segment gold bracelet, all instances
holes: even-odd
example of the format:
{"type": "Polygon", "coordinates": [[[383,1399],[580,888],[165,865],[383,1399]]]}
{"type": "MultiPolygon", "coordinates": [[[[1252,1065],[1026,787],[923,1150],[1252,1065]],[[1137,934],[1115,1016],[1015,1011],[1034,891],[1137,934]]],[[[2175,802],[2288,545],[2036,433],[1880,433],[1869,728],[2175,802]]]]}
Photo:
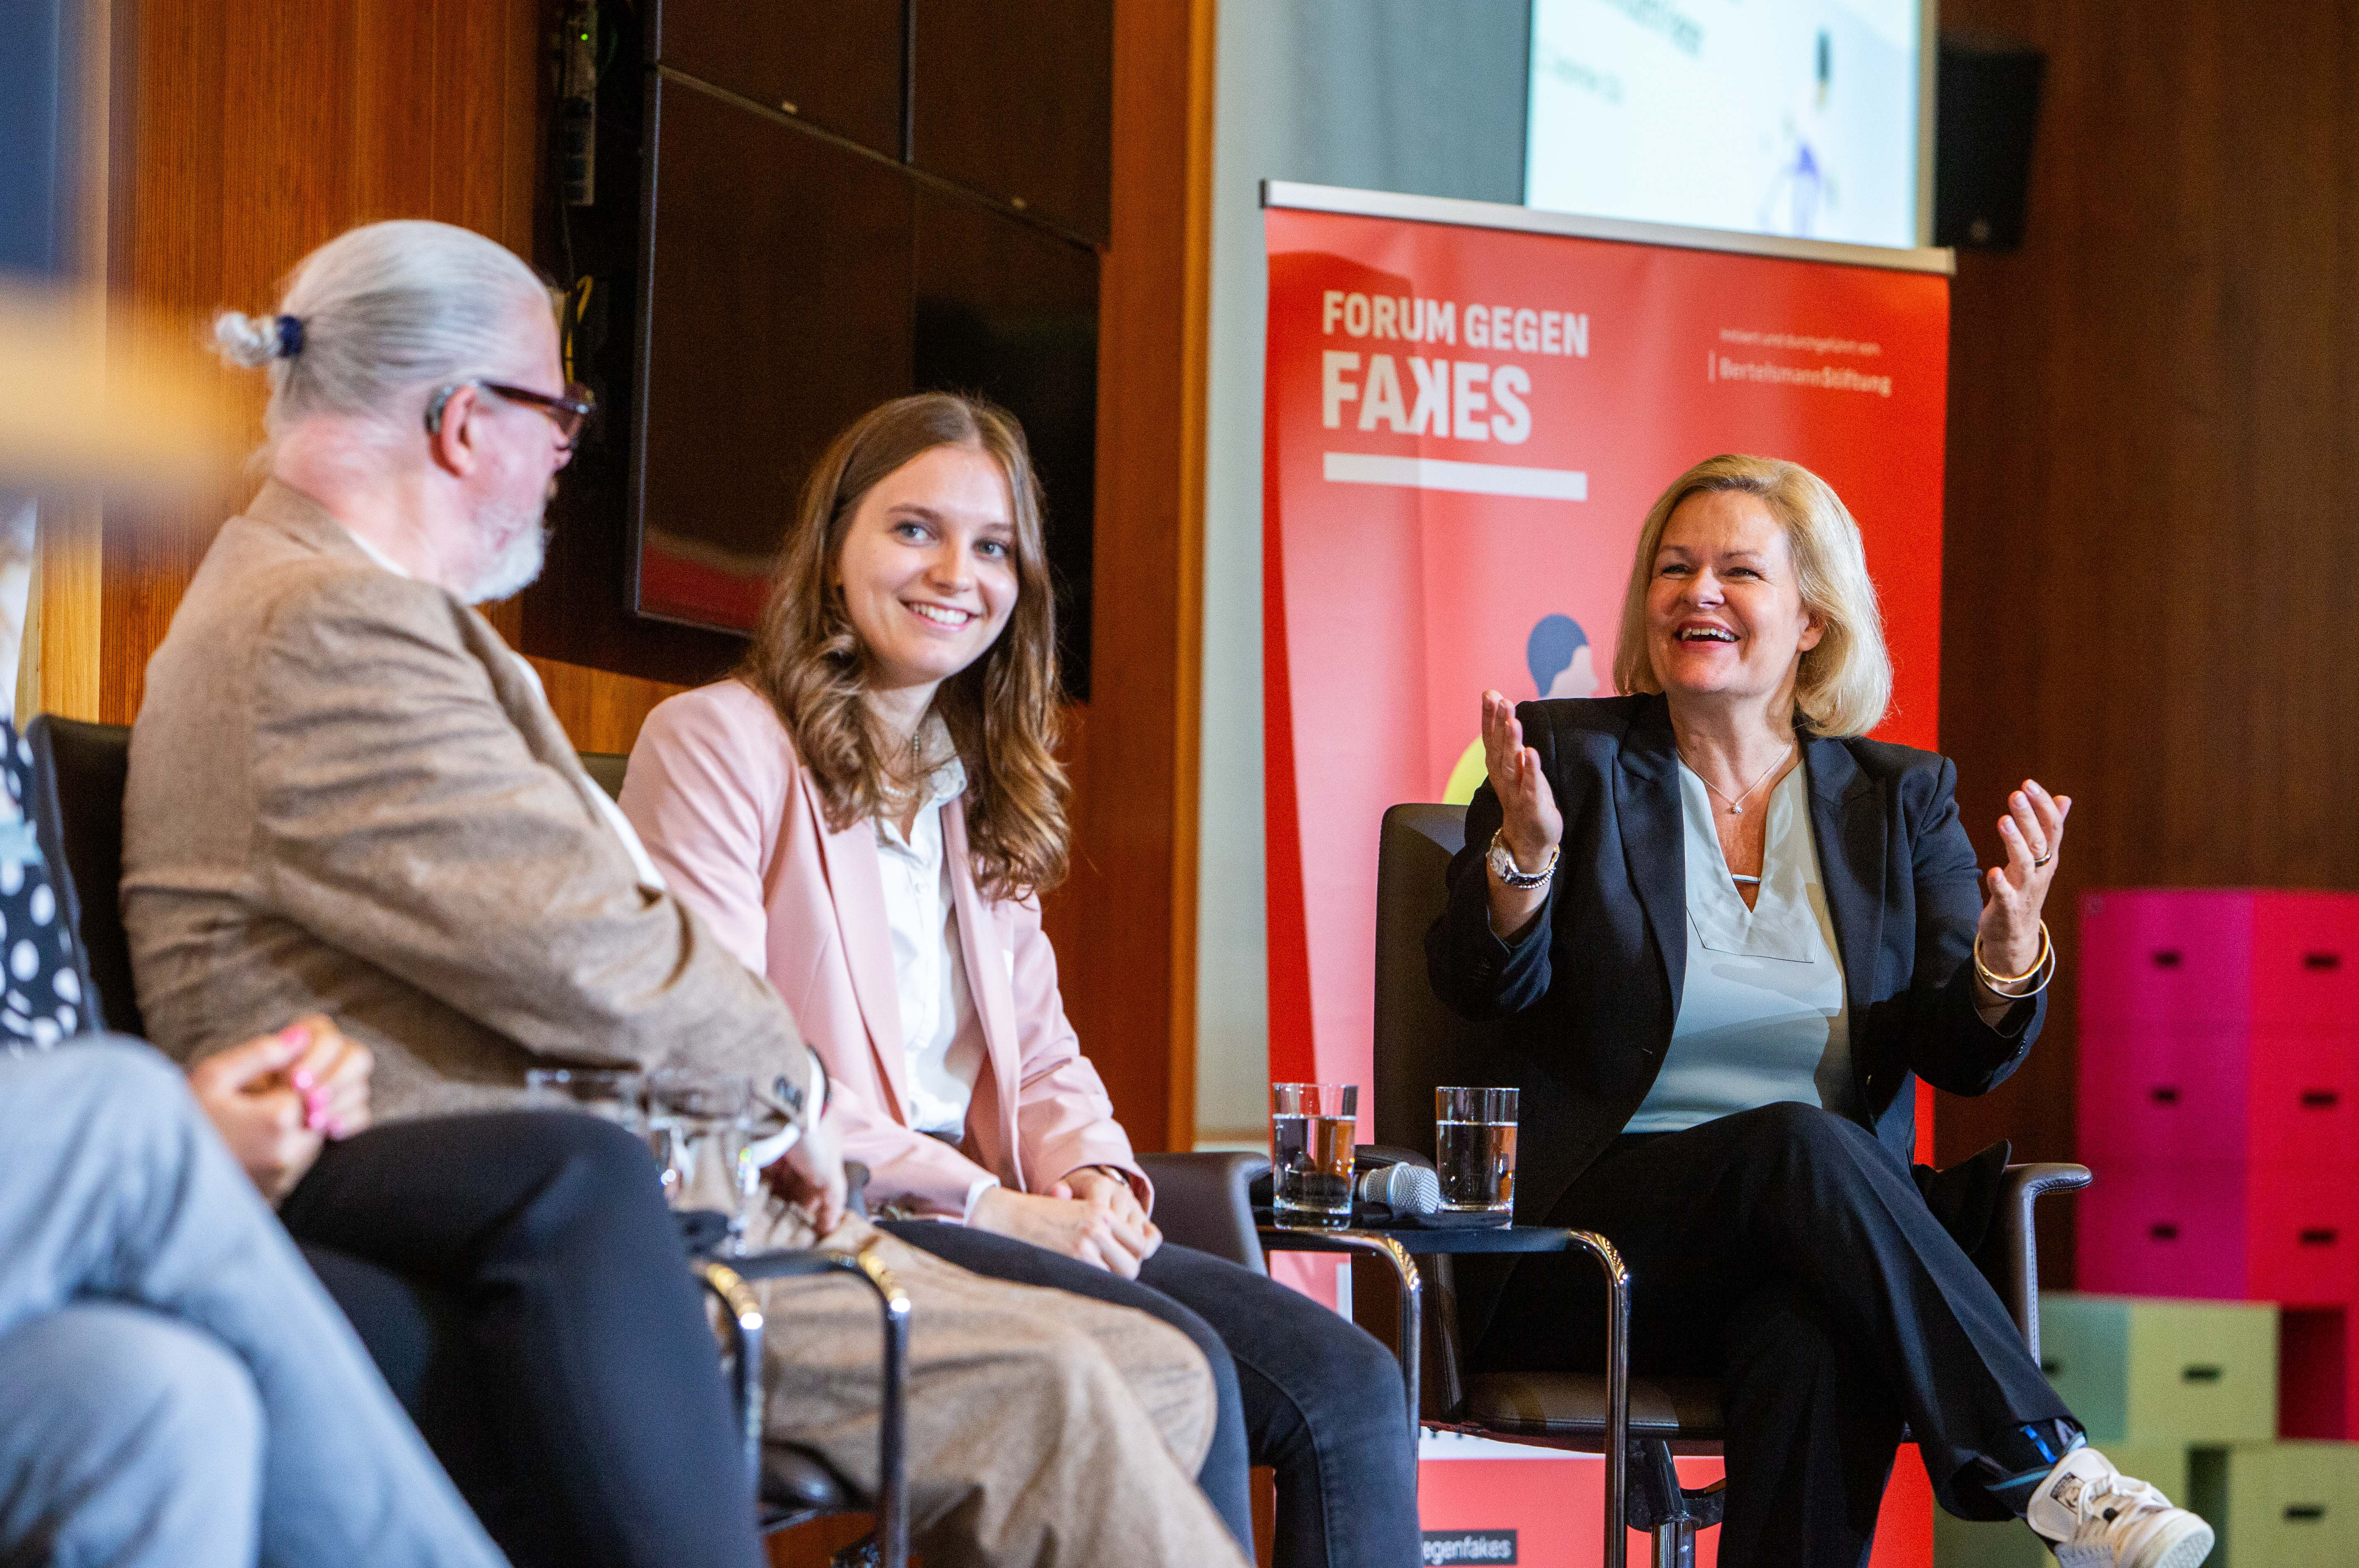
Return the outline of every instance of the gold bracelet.
{"type": "Polygon", "coordinates": [[[1978,933],[1973,946],[1973,958],[1978,977],[1993,993],[2011,1000],[2027,999],[2040,993],[2053,977],[2052,968],[2054,957],[2051,940],[2043,918],[2040,924],[2041,950],[2031,969],[2017,976],[2001,976],[1991,970],[1983,959],[1978,933]],[[2018,993],[2008,991],[2006,988],[2021,984],[2041,975],[2043,970],[2050,971],[2031,991],[2018,993]]]}

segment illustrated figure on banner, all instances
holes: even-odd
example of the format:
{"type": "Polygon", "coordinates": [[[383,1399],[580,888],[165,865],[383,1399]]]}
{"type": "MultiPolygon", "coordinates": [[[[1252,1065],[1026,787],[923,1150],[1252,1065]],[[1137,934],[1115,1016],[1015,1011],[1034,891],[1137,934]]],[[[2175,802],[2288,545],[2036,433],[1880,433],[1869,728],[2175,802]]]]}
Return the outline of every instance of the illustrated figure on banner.
{"type": "Polygon", "coordinates": [[[1826,155],[1839,145],[1829,125],[1832,39],[1823,28],[1815,35],[1815,79],[1783,118],[1784,148],[1772,187],[1762,201],[1757,221],[1763,232],[1805,237],[1817,236],[1821,205],[1837,206],[1839,192],[1832,171],[1826,166],[1826,155]]]}
{"type": "MultiPolygon", "coordinates": [[[[1590,640],[1579,622],[1558,612],[1543,616],[1533,627],[1527,643],[1527,661],[1538,699],[1595,697],[1599,692],[1590,640]]],[[[1467,805],[1486,776],[1484,745],[1479,734],[1462,754],[1451,771],[1442,799],[1450,805],[1467,805]]]]}

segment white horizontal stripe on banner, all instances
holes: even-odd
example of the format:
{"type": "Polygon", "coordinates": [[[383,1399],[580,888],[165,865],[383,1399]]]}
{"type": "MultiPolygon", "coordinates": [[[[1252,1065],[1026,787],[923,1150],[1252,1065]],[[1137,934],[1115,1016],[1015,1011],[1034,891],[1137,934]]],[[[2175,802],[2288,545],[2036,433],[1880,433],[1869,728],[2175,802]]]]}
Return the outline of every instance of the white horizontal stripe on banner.
{"type": "Polygon", "coordinates": [[[1323,454],[1323,477],[1327,481],[1393,486],[1424,490],[1580,502],[1587,499],[1587,477],[1584,471],[1332,451],[1323,454]]]}

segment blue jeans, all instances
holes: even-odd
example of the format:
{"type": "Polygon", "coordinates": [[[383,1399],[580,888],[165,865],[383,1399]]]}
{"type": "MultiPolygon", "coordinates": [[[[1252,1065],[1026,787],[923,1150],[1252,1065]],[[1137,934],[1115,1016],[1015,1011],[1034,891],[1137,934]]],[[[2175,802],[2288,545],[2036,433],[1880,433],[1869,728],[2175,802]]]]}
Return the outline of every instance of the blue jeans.
{"type": "Polygon", "coordinates": [[[173,1065],[136,1042],[86,1039],[42,1054],[0,1058],[0,1560],[24,1554],[82,1563],[200,1568],[259,1562],[274,1568],[501,1568],[502,1559],[391,1398],[345,1321],[321,1291],[273,1214],[217,1140],[173,1065]]]}

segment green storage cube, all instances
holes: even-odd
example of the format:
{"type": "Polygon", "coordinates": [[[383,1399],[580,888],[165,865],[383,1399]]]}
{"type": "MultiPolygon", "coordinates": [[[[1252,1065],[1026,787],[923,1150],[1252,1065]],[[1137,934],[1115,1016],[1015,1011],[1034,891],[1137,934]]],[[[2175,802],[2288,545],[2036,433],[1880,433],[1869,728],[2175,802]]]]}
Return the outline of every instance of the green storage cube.
{"type": "Polygon", "coordinates": [[[2359,1443],[2297,1442],[2197,1449],[2192,1457],[2193,1507],[2214,1526],[2220,1541],[2205,1568],[2350,1568],[2359,1562],[2359,1443]]]}
{"type": "MultiPolygon", "coordinates": [[[[2056,1561],[2043,1541],[2019,1520],[1992,1522],[1962,1520],[1937,1508],[1934,1519],[1934,1568],[2055,1568],[2056,1561]]],[[[2189,1491],[2190,1452],[2185,1446],[2107,1444],[2102,1449],[2122,1472],[2157,1486],[2174,1501],[2185,1504],[2189,1491]]]]}
{"type": "Polygon", "coordinates": [[[2042,1369],[2082,1423],[2092,1443],[2110,1452],[2116,1444],[2230,1446],[2271,1442],[2277,1435],[2277,1309],[2274,1303],[2180,1300],[2052,1292],[2040,1299],[2042,1369]]]}

